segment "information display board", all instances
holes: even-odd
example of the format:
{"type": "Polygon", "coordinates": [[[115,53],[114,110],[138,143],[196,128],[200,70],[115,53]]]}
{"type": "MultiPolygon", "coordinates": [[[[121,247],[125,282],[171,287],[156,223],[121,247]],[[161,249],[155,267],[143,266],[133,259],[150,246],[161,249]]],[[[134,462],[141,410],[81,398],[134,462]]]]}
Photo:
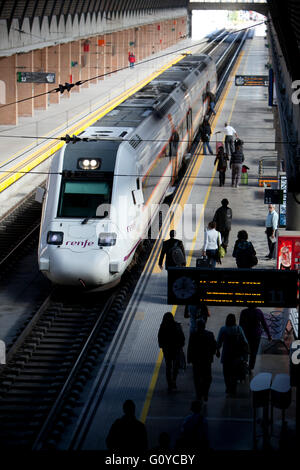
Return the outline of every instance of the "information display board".
{"type": "Polygon", "coordinates": [[[266,75],[235,75],[235,85],[238,86],[268,86],[269,81],[269,77],[266,75]]]}
{"type": "Polygon", "coordinates": [[[281,189],[268,189],[268,188],[264,190],[264,203],[267,204],[283,204],[283,190],[281,189]]]}
{"type": "Polygon", "coordinates": [[[17,82],[26,83],[55,83],[56,75],[55,73],[47,72],[17,72],[17,82]]]}
{"type": "Polygon", "coordinates": [[[298,272],[294,271],[254,269],[236,269],[218,268],[214,269],[200,268],[174,267],[168,269],[168,304],[184,305],[189,304],[196,304],[200,302],[204,302],[208,305],[246,305],[253,304],[264,307],[287,307],[291,308],[297,306],[297,296],[298,272]]]}

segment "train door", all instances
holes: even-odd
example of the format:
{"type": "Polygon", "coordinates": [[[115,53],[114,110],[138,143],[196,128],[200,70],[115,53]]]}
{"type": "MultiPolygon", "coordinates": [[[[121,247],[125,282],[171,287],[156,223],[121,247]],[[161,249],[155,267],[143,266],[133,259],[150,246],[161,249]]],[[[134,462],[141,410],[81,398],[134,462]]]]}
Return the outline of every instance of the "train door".
{"type": "Polygon", "coordinates": [[[176,179],[178,171],[178,151],[179,139],[179,135],[177,131],[174,131],[170,140],[169,145],[169,157],[172,162],[172,185],[176,179]]]}
{"type": "Polygon", "coordinates": [[[192,113],[192,109],[189,109],[189,110],[186,116],[187,131],[188,137],[188,148],[190,148],[193,140],[193,130],[192,113]]]}

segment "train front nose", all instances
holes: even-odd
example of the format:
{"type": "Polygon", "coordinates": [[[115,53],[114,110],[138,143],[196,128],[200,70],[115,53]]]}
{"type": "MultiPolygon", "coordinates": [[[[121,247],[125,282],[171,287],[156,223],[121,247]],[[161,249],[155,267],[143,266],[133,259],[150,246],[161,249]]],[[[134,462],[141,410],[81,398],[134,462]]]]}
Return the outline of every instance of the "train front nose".
{"type": "Polygon", "coordinates": [[[109,255],[103,250],[91,251],[87,253],[74,252],[60,248],[51,252],[49,259],[49,271],[44,273],[53,283],[63,285],[74,286],[83,285],[86,287],[94,287],[106,284],[110,281],[109,262],[109,255]]]}

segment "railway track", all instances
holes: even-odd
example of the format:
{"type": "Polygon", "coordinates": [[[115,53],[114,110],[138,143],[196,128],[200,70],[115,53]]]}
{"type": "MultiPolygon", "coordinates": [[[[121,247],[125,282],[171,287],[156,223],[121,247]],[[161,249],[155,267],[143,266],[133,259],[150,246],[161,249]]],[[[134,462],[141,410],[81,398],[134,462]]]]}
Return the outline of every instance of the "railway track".
{"type": "Polygon", "coordinates": [[[39,203],[35,201],[35,190],[34,190],[16,206],[9,210],[0,220],[0,279],[6,276],[7,272],[17,260],[36,244],[38,240],[42,206],[39,203]]]}

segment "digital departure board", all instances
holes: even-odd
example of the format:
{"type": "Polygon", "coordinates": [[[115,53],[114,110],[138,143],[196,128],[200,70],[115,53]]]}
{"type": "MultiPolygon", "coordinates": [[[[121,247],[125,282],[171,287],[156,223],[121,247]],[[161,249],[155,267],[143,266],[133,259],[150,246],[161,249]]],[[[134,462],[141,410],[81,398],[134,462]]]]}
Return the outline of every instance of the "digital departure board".
{"type": "Polygon", "coordinates": [[[269,77],[264,75],[236,75],[235,78],[235,85],[238,86],[268,86],[269,77]]]}
{"type": "Polygon", "coordinates": [[[208,305],[246,305],[253,304],[264,307],[296,307],[298,303],[297,297],[298,283],[298,271],[292,271],[271,270],[255,269],[236,269],[218,268],[214,269],[173,267],[168,269],[168,304],[184,305],[189,304],[196,304],[200,302],[204,302],[208,305]]]}

